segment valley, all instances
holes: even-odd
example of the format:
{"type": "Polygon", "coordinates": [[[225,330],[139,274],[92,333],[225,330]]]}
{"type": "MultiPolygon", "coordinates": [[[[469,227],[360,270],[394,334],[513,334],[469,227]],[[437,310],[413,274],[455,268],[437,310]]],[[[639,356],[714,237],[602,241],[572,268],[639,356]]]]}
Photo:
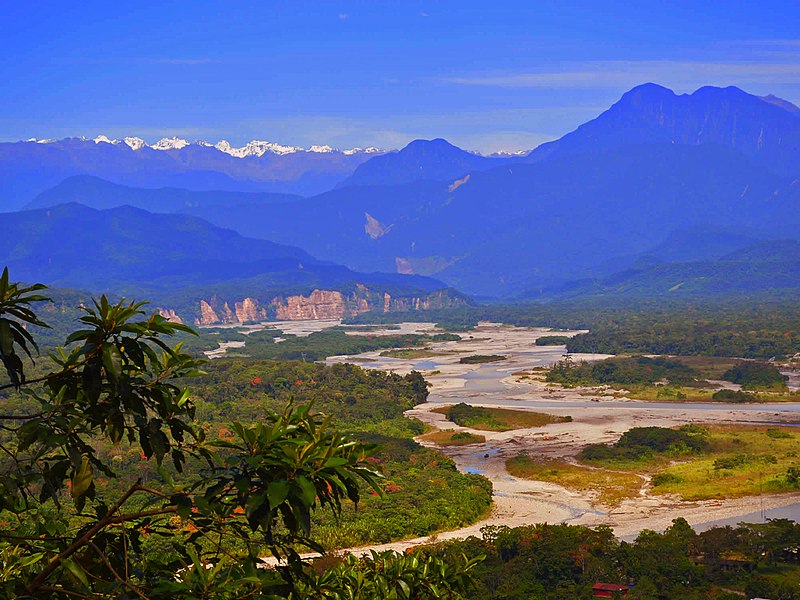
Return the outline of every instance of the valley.
{"type": "Polygon", "coordinates": [[[1,4],[0,183],[0,599],[46,600],[800,600],[800,3],[585,2],[217,2],[1,4]]]}
{"type": "MultiPolygon", "coordinates": [[[[454,458],[461,471],[483,474],[491,480],[495,489],[493,513],[489,519],[458,532],[438,533],[438,539],[476,535],[483,525],[506,525],[512,527],[535,522],[561,522],[586,525],[609,524],[619,536],[630,537],[645,529],[663,530],[678,513],[699,529],[716,520],[743,517],[764,509],[766,515],[779,514],[785,518],[800,519],[800,493],[769,496],[688,502],[676,497],[650,495],[644,487],[640,495],[611,508],[597,504],[597,492],[568,490],[556,484],[530,481],[509,476],[505,466],[506,459],[528,452],[540,459],[573,461],[580,450],[588,444],[613,442],[632,427],[671,427],[687,424],[800,424],[800,403],[746,405],[642,402],[603,394],[594,389],[553,387],[542,382],[521,381],[514,373],[550,365],[561,358],[563,347],[535,347],[534,338],[547,334],[549,330],[519,328],[483,323],[461,342],[445,342],[431,346],[439,352],[502,353],[509,357],[500,365],[459,365],[457,355],[429,357],[423,361],[382,358],[378,352],[355,356],[361,366],[404,373],[419,369],[431,384],[429,401],[405,413],[437,429],[468,431],[485,436],[486,443],[463,446],[441,446],[439,450],[454,458]],[[436,411],[440,407],[463,402],[473,406],[500,407],[573,417],[571,422],[530,429],[495,432],[458,427],[436,411]]],[[[608,355],[574,355],[575,360],[598,360],[608,355]]],[[[331,357],[327,362],[346,362],[354,357],[331,357]]],[[[413,540],[390,546],[396,548],[424,541],[413,540]]]]}

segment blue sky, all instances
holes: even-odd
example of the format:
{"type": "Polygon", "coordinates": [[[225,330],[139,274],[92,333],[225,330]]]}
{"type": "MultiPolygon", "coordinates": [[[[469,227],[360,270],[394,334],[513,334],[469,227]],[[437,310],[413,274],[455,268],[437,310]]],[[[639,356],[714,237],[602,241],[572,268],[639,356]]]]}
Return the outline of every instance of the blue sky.
{"type": "Polygon", "coordinates": [[[327,144],[343,148],[357,146],[399,147],[416,138],[444,137],[465,148],[483,151],[529,148],[559,136],[599,113],[634,85],[650,80],[686,93],[704,85],[736,85],[755,94],[773,93],[800,104],[800,2],[757,2],[551,2],[339,1],[295,2],[200,0],[181,2],[25,2],[0,0],[0,140],[106,134],[112,138],[135,134],[150,141],[170,135],[240,144],[255,138],[296,145],[327,144]]]}

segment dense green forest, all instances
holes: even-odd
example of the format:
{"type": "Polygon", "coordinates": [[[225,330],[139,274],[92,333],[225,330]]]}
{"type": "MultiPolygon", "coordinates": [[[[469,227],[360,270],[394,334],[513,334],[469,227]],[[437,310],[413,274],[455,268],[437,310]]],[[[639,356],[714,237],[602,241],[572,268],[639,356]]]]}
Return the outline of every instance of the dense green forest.
{"type": "Polygon", "coordinates": [[[592,598],[592,586],[599,582],[633,586],[625,597],[634,600],[704,600],[710,598],[733,600],[744,597],[795,600],[800,598],[800,559],[798,552],[800,525],[787,520],[776,520],[763,524],[716,527],[698,534],[682,519],[676,519],[664,533],[644,531],[632,542],[616,540],[610,528],[600,527],[593,529],[580,526],[541,524],[515,528],[487,527],[482,530],[483,537],[439,544],[422,551],[449,560],[464,554],[468,556],[485,555],[485,560],[472,571],[478,585],[468,597],[478,600],[579,600],[592,598]]]}
{"type": "Polygon", "coordinates": [[[653,384],[663,380],[673,385],[693,385],[699,376],[698,372],[680,361],[659,357],[654,358],[644,357],[616,357],[594,362],[585,362],[575,363],[568,354],[565,359],[556,362],[546,375],[546,381],[566,385],[588,385],[611,384],[627,385],[636,384],[653,384]]]}
{"type": "Polygon", "coordinates": [[[486,305],[441,311],[383,314],[365,313],[348,321],[355,323],[391,323],[412,320],[430,321],[452,330],[468,330],[481,321],[503,322],[511,325],[546,327],[561,329],[589,329],[589,333],[576,336],[565,341],[568,351],[613,354],[630,353],[725,356],[749,358],[785,357],[800,353],[800,306],[794,299],[754,298],[749,300],[708,300],[701,302],[658,301],[592,300],[542,304],[486,305]]]}
{"type": "Polygon", "coordinates": [[[271,361],[240,359],[219,359],[205,365],[206,376],[190,381],[189,386],[196,395],[197,415],[210,430],[225,434],[227,421],[257,422],[267,410],[279,410],[289,402],[299,405],[310,405],[313,409],[331,417],[338,428],[378,447],[377,454],[370,460],[382,470],[384,495],[380,497],[367,493],[357,509],[346,506],[338,522],[327,516],[319,521],[315,532],[326,548],[343,547],[424,535],[469,524],[485,513],[491,503],[491,485],[483,476],[459,473],[452,460],[431,449],[424,448],[410,438],[423,432],[421,422],[403,417],[403,412],[425,401],[428,394],[426,382],[417,371],[405,376],[374,370],[366,370],[352,364],[325,365],[295,361],[271,361]]]}

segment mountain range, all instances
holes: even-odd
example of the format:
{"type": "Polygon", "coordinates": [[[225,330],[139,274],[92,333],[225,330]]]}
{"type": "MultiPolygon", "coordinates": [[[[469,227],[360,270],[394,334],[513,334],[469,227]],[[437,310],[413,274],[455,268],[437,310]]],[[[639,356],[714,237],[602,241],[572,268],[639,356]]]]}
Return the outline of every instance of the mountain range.
{"type": "MultiPolygon", "coordinates": [[[[542,145],[526,156],[484,157],[462,150],[443,140],[416,140],[400,151],[376,155],[338,153],[343,168],[323,192],[306,197],[253,191],[244,171],[203,171],[208,178],[242,176],[221,192],[209,192],[214,183],[149,190],[120,178],[148,179],[148,187],[157,187],[163,173],[149,163],[120,177],[117,163],[89,160],[83,176],[64,178],[30,199],[29,207],[54,206],[64,202],[80,202],[100,209],[127,204],[153,211],[188,213],[247,236],[303,248],[313,256],[363,272],[379,271],[430,276],[477,297],[545,297],[564,293],[565,286],[595,294],[616,277],[669,272],[665,266],[721,261],[728,265],[757,260],[749,253],[734,261],[726,255],[760,242],[800,239],[800,109],[782,98],[753,96],[737,88],[705,88],[680,96],[663,87],[647,83],[628,92],[608,110],[559,139],[542,145]]],[[[212,164],[190,156],[209,152],[239,165],[311,155],[308,151],[237,158],[216,148],[194,145],[164,150],[91,142],[93,150],[151,154],[194,167],[212,164]]],[[[7,145],[0,145],[0,156],[17,158],[7,145]]],[[[753,286],[772,285],[764,277],[753,279],[753,286]]],[[[75,142],[74,155],[82,154],[85,142],[75,142]]],[[[648,287],[654,293],[665,293],[660,284],[648,287]]],[[[21,144],[46,148],[52,144],[21,144]]]]}
{"type": "MultiPolygon", "coordinates": [[[[322,302],[325,306],[311,306],[309,310],[334,311],[340,317],[370,309],[390,310],[396,307],[407,310],[411,304],[443,306],[464,303],[463,296],[446,288],[441,282],[425,277],[378,273],[357,273],[345,267],[316,259],[300,248],[244,237],[233,231],[220,228],[194,216],[158,214],[127,206],[100,211],[74,203],[48,208],[1,214],[0,259],[17,280],[42,282],[53,286],[112,292],[147,298],[184,320],[200,320],[205,307],[234,311],[237,302],[249,306],[256,316],[268,318],[292,302],[309,304],[308,298],[314,291],[335,293],[322,302]]],[[[221,317],[218,322],[238,319],[221,317]]]]}
{"type": "Polygon", "coordinates": [[[624,270],[607,277],[573,282],[547,291],[546,298],[563,300],[578,297],[629,298],[645,298],[662,297],[698,299],[702,298],[746,296],[756,292],[763,296],[767,292],[773,295],[800,295],[800,242],[793,240],[758,242],[716,258],[690,261],[664,262],[657,260],[639,262],[624,270]]]}
{"type": "Polygon", "coordinates": [[[166,138],[150,147],[139,138],[127,138],[122,142],[102,137],[94,139],[70,138],[59,140],[31,140],[23,142],[0,143],[0,211],[17,210],[29,202],[38,194],[71,176],[92,175],[120,184],[145,188],[176,187],[199,191],[210,190],[312,194],[327,190],[352,173],[358,165],[382,152],[373,148],[341,151],[325,146],[312,146],[309,150],[255,141],[242,148],[232,148],[228,142],[191,144],[178,138],[166,138]]]}

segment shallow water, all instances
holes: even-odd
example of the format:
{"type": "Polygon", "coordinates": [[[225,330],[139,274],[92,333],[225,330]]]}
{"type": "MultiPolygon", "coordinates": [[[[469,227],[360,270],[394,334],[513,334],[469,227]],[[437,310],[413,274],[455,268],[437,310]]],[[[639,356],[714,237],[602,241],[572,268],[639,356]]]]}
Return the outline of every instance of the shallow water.
{"type": "MultiPolygon", "coordinates": [[[[763,523],[770,519],[790,519],[800,523],[800,503],[796,503],[788,506],[772,509],[758,510],[754,512],[730,518],[717,520],[699,524],[694,526],[694,529],[699,532],[718,526],[736,526],[739,522],[756,523],[763,523]]],[[[759,498],[753,498],[754,506],[758,506],[759,498]]]]}

